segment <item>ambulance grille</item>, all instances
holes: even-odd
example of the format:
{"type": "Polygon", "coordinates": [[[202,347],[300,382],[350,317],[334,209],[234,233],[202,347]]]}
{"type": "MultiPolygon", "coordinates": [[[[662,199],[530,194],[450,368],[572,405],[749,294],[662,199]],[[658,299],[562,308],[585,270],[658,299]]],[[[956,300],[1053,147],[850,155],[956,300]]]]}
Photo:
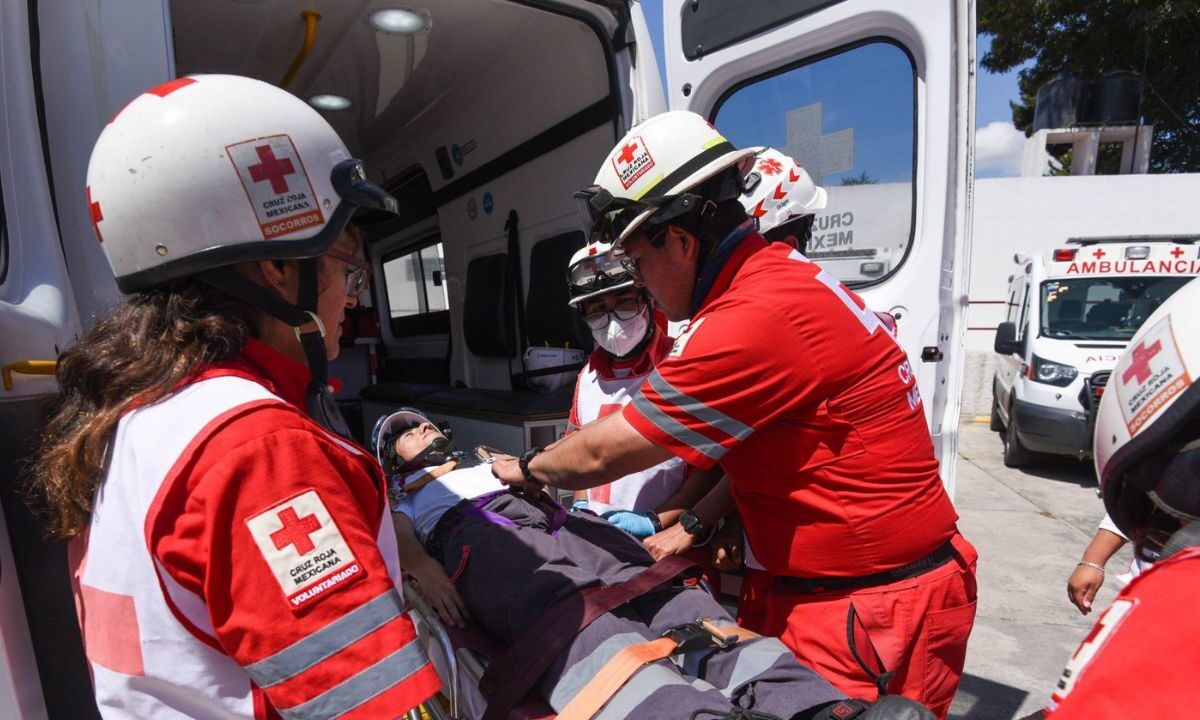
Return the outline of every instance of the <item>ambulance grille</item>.
{"type": "Polygon", "coordinates": [[[1093,409],[1098,406],[1107,385],[1111,372],[1109,369],[1092,374],[1085,382],[1084,387],[1081,391],[1079,399],[1082,406],[1086,408],[1093,409]]]}

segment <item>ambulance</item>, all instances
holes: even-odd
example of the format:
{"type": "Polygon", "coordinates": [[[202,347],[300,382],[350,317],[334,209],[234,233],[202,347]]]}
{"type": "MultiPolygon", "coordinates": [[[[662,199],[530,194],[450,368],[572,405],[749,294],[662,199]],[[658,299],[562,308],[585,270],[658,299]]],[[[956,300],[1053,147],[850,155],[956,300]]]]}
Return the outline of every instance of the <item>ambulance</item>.
{"type": "MultiPolygon", "coordinates": [[[[84,179],[92,146],[109,119],[145,90],[189,74],[224,73],[251,76],[283,87],[320,110],[377,182],[398,199],[400,215],[357,217],[373,272],[369,298],[346,318],[341,356],[330,372],[342,380],[341,409],[359,432],[382,413],[411,404],[453,424],[459,442],[516,450],[555,439],[566,425],[571,375],[592,346],[589,333],[566,303],[565,265],[585,240],[572,191],[589,186],[610,149],[633,125],[670,108],[702,113],[738,147],[773,145],[798,158],[818,182],[839,190],[820,226],[822,249],[854,254],[831,270],[863,295],[871,308],[895,314],[940,458],[954,459],[962,371],[974,116],[975,9],[973,0],[662,0],[662,58],[656,53],[642,4],[635,0],[0,0],[0,368],[0,425],[6,434],[0,452],[0,718],[96,718],[67,572],[65,546],[47,541],[18,489],[55,388],[54,359],[121,298],[94,232],[103,212],[86,200],[84,179]]],[[[955,463],[945,462],[942,472],[952,492],[955,463]]]]}
{"type": "MultiPolygon", "coordinates": [[[[1111,378],[1112,368],[1141,324],[1173,293],[1200,273],[1200,245],[1197,237],[1078,237],[1042,256],[1014,255],[1016,270],[1009,279],[1006,320],[998,326],[993,348],[999,356],[993,383],[991,429],[1001,434],[1005,465],[1018,468],[1035,462],[1041,452],[1085,459],[1091,456],[1095,413],[1108,384],[1127,382],[1133,378],[1111,378]]],[[[1151,357],[1156,349],[1150,346],[1145,352],[1151,357]]]]}

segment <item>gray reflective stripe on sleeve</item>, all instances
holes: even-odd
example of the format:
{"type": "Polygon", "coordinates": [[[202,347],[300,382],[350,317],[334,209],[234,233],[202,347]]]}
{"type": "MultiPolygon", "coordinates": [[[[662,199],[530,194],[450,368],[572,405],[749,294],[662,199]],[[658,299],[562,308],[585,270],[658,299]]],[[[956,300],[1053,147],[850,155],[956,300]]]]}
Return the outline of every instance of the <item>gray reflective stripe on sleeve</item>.
{"type": "Polygon", "coordinates": [[[340,618],[273,655],[245,667],[252,680],[261,688],[269,688],[296,676],[359,640],[403,613],[403,602],[398,592],[392,588],[340,618]]]}
{"type": "Polygon", "coordinates": [[[721,445],[691,430],[668,415],[645,397],[643,393],[638,393],[631,403],[646,420],[674,439],[690,447],[697,452],[715,461],[721,460],[726,451],[721,445]]]}
{"type": "Polygon", "coordinates": [[[627,632],[609,636],[587,655],[573,664],[562,673],[552,689],[548,702],[556,712],[561,712],[587,683],[622,649],[648,641],[639,633],[627,632]]]}
{"type": "Polygon", "coordinates": [[[428,659],[418,640],[414,639],[399,650],[313,699],[293,707],[279,710],[281,716],[287,720],[312,720],[339,717],[401,683],[426,665],[428,659]]]}
{"type": "MultiPolygon", "coordinates": [[[[618,690],[593,720],[624,720],[634,716],[634,710],[643,703],[655,692],[666,686],[675,685],[693,686],[691,682],[679,674],[672,665],[665,665],[660,662],[643,667],[618,690]]],[[[679,715],[686,717],[696,708],[688,708],[679,715]]],[[[663,717],[663,715],[649,715],[643,714],[639,717],[663,717]]]]}
{"type": "Polygon", "coordinates": [[[774,638],[760,638],[736,644],[734,648],[725,652],[737,652],[737,658],[726,686],[720,689],[723,695],[730,697],[741,687],[757,679],[782,659],[794,660],[795,656],[782,642],[774,638]]]}
{"type": "Polygon", "coordinates": [[[745,440],[753,434],[753,429],[739,421],[678,390],[673,386],[656,370],[651,373],[647,381],[651,388],[665,401],[703,422],[740,441],[745,440]]]}

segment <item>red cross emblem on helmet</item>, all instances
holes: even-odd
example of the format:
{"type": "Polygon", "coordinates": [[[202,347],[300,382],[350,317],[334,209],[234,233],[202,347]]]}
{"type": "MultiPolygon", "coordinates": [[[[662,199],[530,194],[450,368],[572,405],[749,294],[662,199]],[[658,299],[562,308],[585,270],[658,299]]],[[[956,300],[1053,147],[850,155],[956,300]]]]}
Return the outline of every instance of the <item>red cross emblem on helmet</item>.
{"type": "Polygon", "coordinates": [[[623,187],[627,190],[641,177],[656,165],[642,137],[634,137],[615,148],[612,158],[613,167],[623,187]]]}
{"type": "Polygon", "coordinates": [[[779,175],[783,170],[783,166],[781,162],[773,158],[759,160],[758,169],[765,175],[779,175]]]}

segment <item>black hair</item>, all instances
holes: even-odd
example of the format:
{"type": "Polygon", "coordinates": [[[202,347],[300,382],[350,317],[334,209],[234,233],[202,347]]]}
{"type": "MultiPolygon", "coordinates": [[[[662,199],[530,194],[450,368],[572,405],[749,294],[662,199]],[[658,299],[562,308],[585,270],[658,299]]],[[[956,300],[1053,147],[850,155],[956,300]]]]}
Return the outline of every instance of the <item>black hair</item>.
{"type": "Polygon", "coordinates": [[[761,234],[770,242],[784,242],[790,237],[795,237],[797,242],[797,250],[802,254],[807,252],[807,248],[812,236],[812,231],[816,215],[811,214],[792,219],[761,234]]]}

